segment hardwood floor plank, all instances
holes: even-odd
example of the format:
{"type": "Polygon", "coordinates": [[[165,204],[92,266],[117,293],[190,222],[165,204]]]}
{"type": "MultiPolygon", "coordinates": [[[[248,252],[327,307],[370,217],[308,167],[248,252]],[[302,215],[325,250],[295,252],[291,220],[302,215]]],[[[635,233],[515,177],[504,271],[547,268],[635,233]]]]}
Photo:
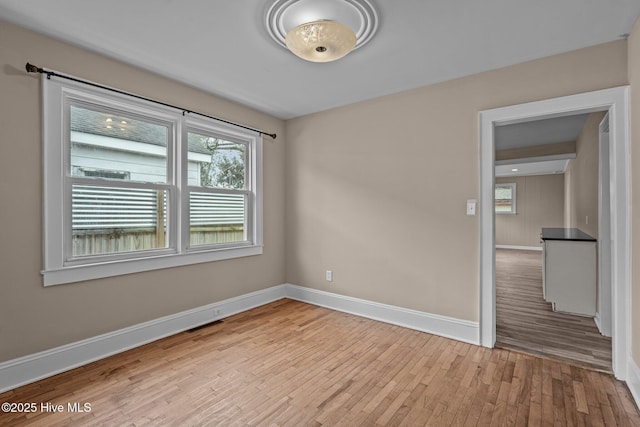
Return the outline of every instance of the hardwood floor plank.
{"type": "Polygon", "coordinates": [[[479,347],[290,300],[283,300],[228,318],[220,323],[189,332],[181,333],[0,395],[0,402],[30,402],[64,404],[71,402],[90,402],[93,410],[88,413],[0,413],[0,426],[93,426],[116,425],[146,426],[169,425],[282,426],[430,425],[441,426],[528,425],[640,425],[640,416],[626,387],[606,373],[585,370],[563,362],[505,350],[479,347]]]}
{"type": "Polygon", "coordinates": [[[589,415],[589,411],[584,386],[581,382],[573,381],[574,394],[576,403],[576,410],[589,415]]]}

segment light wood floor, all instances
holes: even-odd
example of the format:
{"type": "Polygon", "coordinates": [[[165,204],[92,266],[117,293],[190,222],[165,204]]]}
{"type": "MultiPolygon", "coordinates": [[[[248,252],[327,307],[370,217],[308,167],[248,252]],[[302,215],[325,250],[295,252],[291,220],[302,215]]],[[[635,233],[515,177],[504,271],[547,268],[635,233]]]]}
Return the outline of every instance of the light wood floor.
{"type": "Polygon", "coordinates": [[[70,402],[90,402],[91,413],[39,413],[24,415],[0,414],[0,425],[5,426],[155,426],[159,425],[182,426],[206,425],[219,426],[282,426],[467,425],[471,426],[524,425],[640,425],[640,417],[625,385],[609,375],[559,362],[505,350],[484,348],[285,299],[226,319],[222,322],[191,332],[185,332],[0,395],[0,402],[49,402],[66,405],[70,402]]]}
{"type": "Polygon", "coordinates": [[[552,311],[551,304],[544,301],[542,290],[542,253],[535,251],[496,249],[496,346],[557,358],[561,358],[586,367],[611,372],[611,339],[600,334],[592,318],[556,313],[552,311]]]}

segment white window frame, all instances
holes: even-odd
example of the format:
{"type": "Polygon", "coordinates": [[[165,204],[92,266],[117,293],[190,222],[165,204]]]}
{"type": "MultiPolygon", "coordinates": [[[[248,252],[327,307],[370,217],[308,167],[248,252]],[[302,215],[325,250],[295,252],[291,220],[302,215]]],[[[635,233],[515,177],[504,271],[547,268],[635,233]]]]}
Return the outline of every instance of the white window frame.
{"type": "Polygon", "coordinates": [[[512,200],[511,211],[499,211],[495,210],[495,203],[496,201],[494,196],[494,209],[495,214],[500,215],[514,215],[517,213],[516,204],[516,198],[517,200],[516,191],[516,183],[496,183],[494,189],[494,194],[495,196],[495,188],[502,187],[511,187],[512,200]]]}
{"type": "Polygon", "coordinates": [[[172,267],[263,254],[262,147],[262,138],[259,133],[218,122],[211,119],[192,116],[175,109],[122,94],[55,77],[42,76],[43,104],[43,187],[44,267],[42,273],[45,286],[62,284],[172,267]],[[71,253],[71,184],[86,179],[70,176],[70,132],[67,116],[70,102],[86,103],[123,112],[154,122],[170,124],[167,158],[167,182],[159,184],[119,181],[114,185],[121,187],[149,188],[166,190],[169,200],[167,207],[167,248],[72,258],[71,253]],[[245,240],[238,243],[189,247],[189,190],[199,191],[200,187],[189,187],[187,179],[188,162],[186,137],[188,129],[203,130],[220,138],[246,144],[247,150],[245,193],[245,240]]]}

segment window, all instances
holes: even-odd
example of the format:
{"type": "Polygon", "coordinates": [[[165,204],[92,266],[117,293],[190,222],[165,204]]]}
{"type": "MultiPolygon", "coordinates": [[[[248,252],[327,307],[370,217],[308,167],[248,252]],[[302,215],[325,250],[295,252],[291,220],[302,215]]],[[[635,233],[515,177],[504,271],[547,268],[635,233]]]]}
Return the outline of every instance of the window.
{"type": "Polygon", "coordinates": [[[124,95],[46,76],[43,81],[44,153],[44,189],[45,263],[43,272],[45,286],[189,264],[260,254],[262,250],[261,164],[262,140],[258,133],[227,125],[124,95]]]}
{"type": "Polygon", "coordinates": [[[506,183],[504,184],[495,184],[495,214],[516,214],[516,183],[506,183]]]}

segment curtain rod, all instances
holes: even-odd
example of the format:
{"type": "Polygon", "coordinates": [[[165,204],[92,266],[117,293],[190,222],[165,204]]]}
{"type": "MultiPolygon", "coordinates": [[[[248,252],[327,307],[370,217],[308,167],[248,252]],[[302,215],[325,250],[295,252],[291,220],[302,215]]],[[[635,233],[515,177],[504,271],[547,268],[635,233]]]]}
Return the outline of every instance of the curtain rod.
{"type": "Polygon", "coordinates": [[[270,133],[257,129],[223,119],[194,111],[178,106],[156,100],[116,89],[88,81],[82,80],[77,78],[41,68],[27,62],[25,68],[28,73],[35,73],[46,74],[48,80],[53,76],[58,77],[91,86],[129,96],[146,101],[154,103],[179,110],[182,110],[183,114],[187,113],[194,114],[238,127],[256,132],[262,135],[268,136],[275,140],[277,135],[274,133],[270,133]]]}

